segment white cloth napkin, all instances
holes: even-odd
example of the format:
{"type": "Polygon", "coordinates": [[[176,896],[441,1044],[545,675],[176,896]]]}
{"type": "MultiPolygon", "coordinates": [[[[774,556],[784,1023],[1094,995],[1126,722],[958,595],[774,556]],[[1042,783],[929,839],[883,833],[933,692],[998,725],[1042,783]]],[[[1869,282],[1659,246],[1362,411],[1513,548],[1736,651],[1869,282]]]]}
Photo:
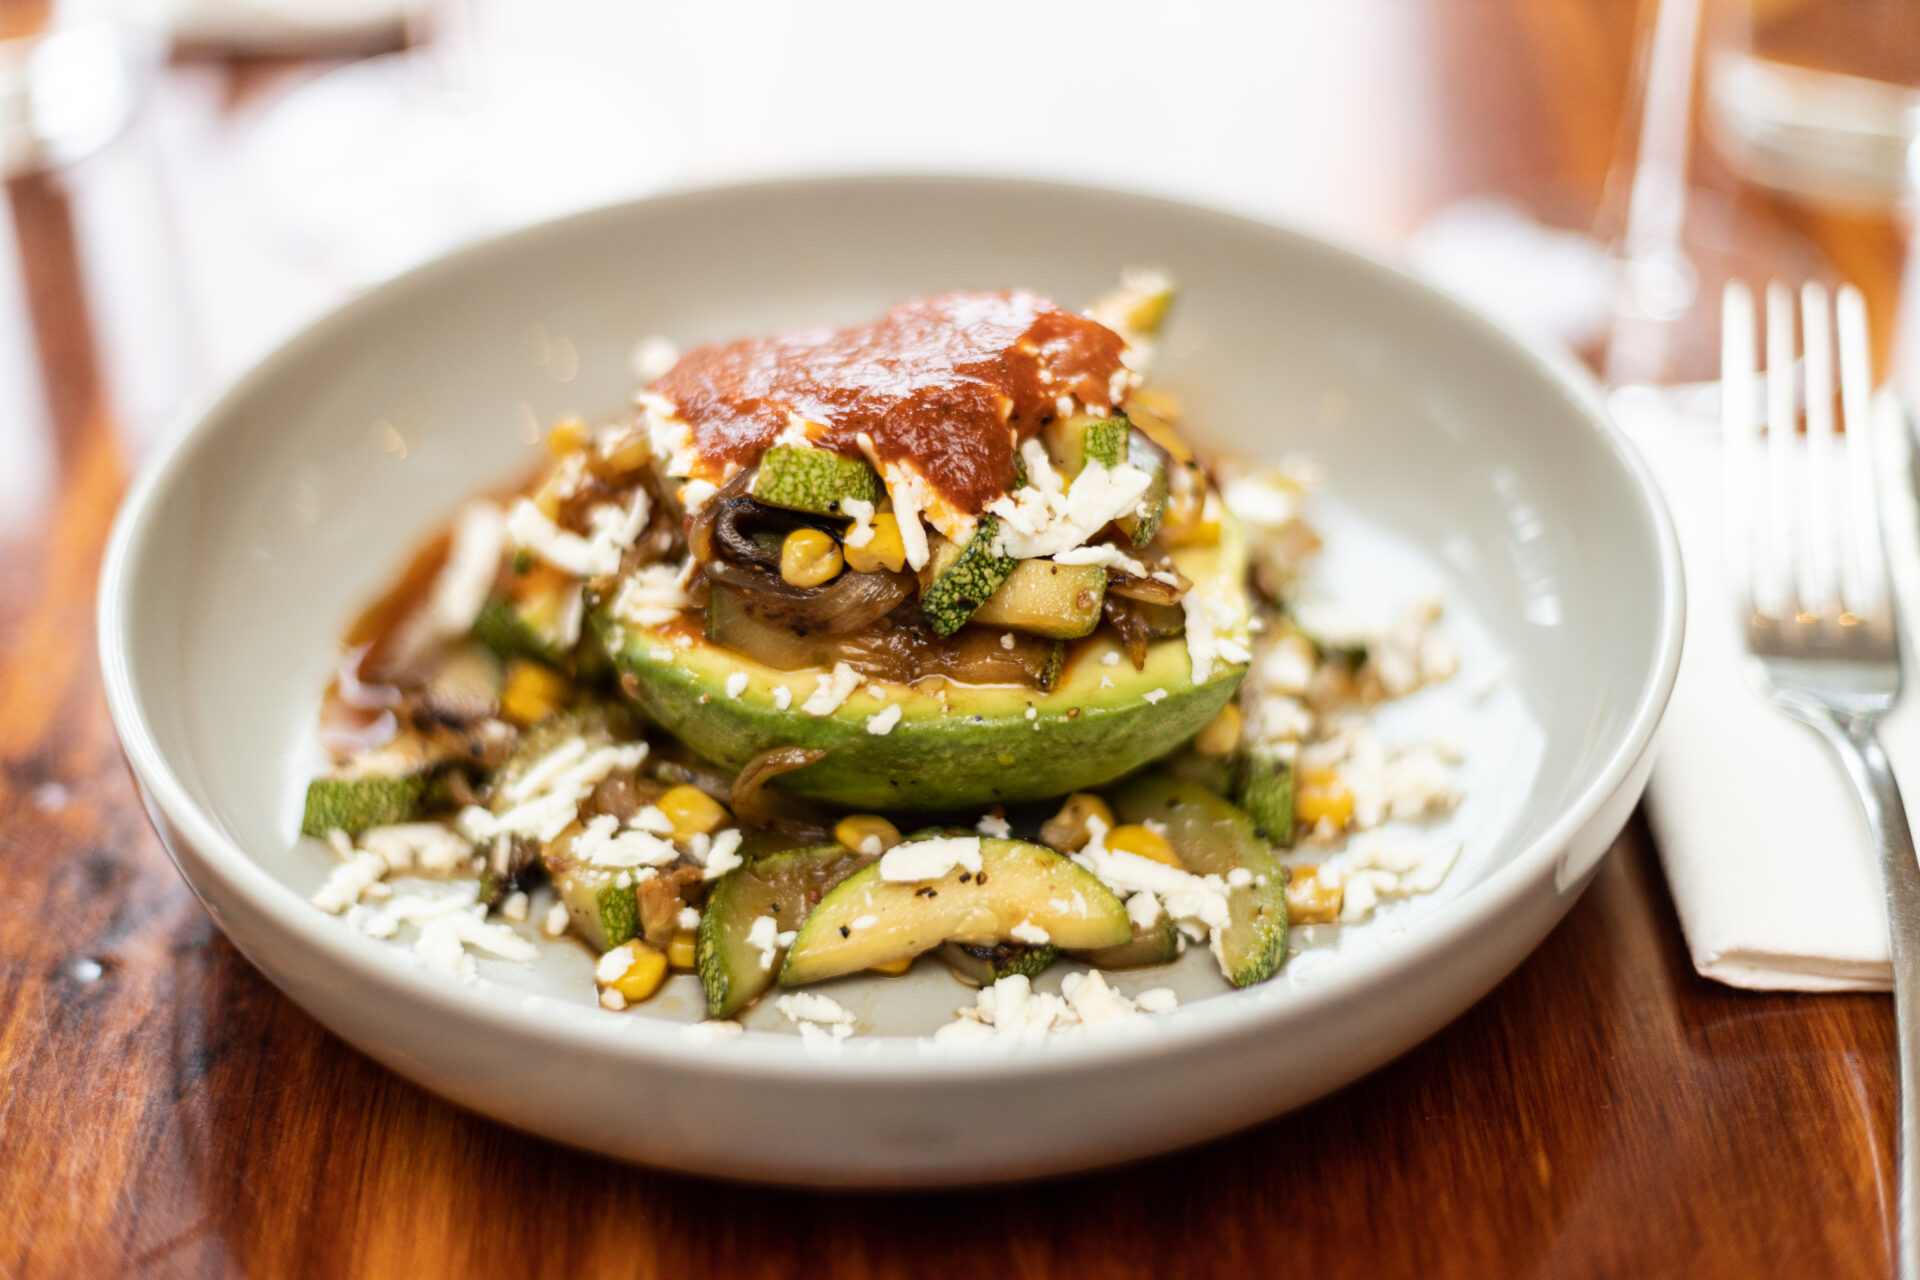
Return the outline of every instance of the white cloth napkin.
{"type": "MultiPolygon", "coordinates": [[[[1811,991],[1886,990],[1890,984],[1886,920],[1876,859],[1858,804],[1824,742],[1753,693],[1737,666],[1743,650],[1721,570],[1720,451],[1716,425],[1665,402],[1615,397],[1615,416],[1644,454],[1664,492],[1677,527],[1687,581],[1688,616],[1685,649],[1648,794],[1649,817],[1694,965],[1702,975],[1738,987],[1811,991]]],[[[1881,431],[1880,487],[1889,529],[1916,529],[1907,465],[1910,441],[1904,430],[1889,425],[1881,431]]],[[[1908,795],[1920,794],[1920,692],[1911,692],[1882,724],[1881,737],[1908,795]]],[[[1915,538],[1894,538],[1888,548],[1911,642],[1920,560],[1915,538]]],[[[1909,686],[1920,684],[1909,655],[1909,686]]]]}

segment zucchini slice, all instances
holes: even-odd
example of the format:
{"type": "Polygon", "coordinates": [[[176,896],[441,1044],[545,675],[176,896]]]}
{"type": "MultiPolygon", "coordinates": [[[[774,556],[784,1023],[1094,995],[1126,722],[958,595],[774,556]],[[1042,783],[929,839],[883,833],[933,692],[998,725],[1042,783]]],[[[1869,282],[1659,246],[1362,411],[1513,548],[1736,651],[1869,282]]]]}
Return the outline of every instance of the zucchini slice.
{"type": "Polygon", "coordinates": [[[1042,942],[1037,938],[1016,938],[1013,931],[1023,925],[1045,931],[1045,944],[1080,949],[1117,945],[1131,938],[1132,928],[1122,904],[1097,878],[1052,850],[1021,841],[980,838],[981,867],[977,874],[956,866],[937,879],[919,882],[885,881],[878,862],[842,882],[807,916],[778,976],[782,987],[814,982],[920,954],[946,941],[986,945],[1010,941],[1042,942]]]}
{"type": "Polygon", "coordinates": [[[1047,449],[1056,461],[1062,474],[1070,478],[1082,470],[1087,461],[1096,461],[1109,468],[1117,466],[1127,455],[1129,424],[1123,417],[1098,419],[1085,415],[1076,415],[1050,423],[1044,432],[1047,449]]]}
{"type": "Polygon", "coordinates": [[[1137,513],[1122,517],[1116,523],[1137,549],[1147,546],[1158,532],[1167,510],[1169,495],[1169,475],[1166,455],[1138,428],[1129,431],[1127,460],[1150,476],[1149,488],[1143,496],[1137,513]]]}
{"type": "Polygon", "coordinates": [[[775,984],[777,955],[750,938],[756,919],[772,915],[780,933],[797,929],[810,911],[837,884],[875,860],[835,843],[770,853],[728,873],[713,885],[696,936],[696,962],[710,1018],[729,1018],[775,984]]]}
{"type": "Polygon", "coordinates": [[[1108,576],[1103,565],[1060,565],[1048,559],[1020,560],[993,595],[974,612],[970,621],[978,625],[1006,627],[1056,639],[1076,639],[1091,633],[1100,623],[1108,576]]]}
{"type": "Polygon", "coordinates": [[[921,608],[934,632],[947,637],[959,630],[1000,587],[1016,567],[1017,561],[994,550],[999,523],[993,515],[982,515],[974,533],[964,547],[954,548],[951,543],[938,543],[922,574],[921,608]]]}
{"type": "Polygon", "coordinates": [[[1294,800],[1295,790],[1294,763],[1292,757],[1269,748],[1261,748],[1249,751],[1238,796],[1239,804],[1268,840],[1277,847],[1290,848],[1294,843],[1296,826],[1294,800]]]}
{"type": "Polygon", "coordinates": [[[386,745],[355,759],[346,768],[313,780],[306,793],[301,830],[304,836],[323,837],[334,829],[354,836],[369,828],[408,821],[420,814],[432,778],[440,762],[424,740],[407,731],[386,745]]]}
{"type": "Polygon", "coordinates": [[[1135,924],[1132,938],[1127,942],[1111,947],[1076,952],[1070,957],[1097,969],[1116,970],[1149,967],[1174,962],[1182,953],[1182,935],[1171,917],[1162,912],[1154,924],[1143,928],[1135,924]]]}
{"type": "Polygon", "coordinates": [[[1049,944],[1037,946],[1014,942],[981,945],[947,942],[940,946],[937,953],[940,959],[965,981],[981,987],[989,986],[1000,979],[1012,975],[1036,977],[1053,963],[1060,954],[1059,949],[1049,944]]]}
{"type": "Polygon", "coordinates": [[[764,504],[821,515],[834,516],[843,515],[842,503],[850,498],[876,505],[886,496],[879,477],[866,462],[823,449],[805,446],[776,445],[763,453],[751,487],[751,496],[764,504]]]}
{"type": "Polygon", "coordinates": [[[1212,944],[1225,976],[1239,988],[1272,978],[1286,958],[1287,919],[1284,869],[1246,814],[1202,785],[1157,772],[1136,779],[1114,794],[1116,811],[1124,822],[1139,823],[1152,819],[1165,824],[1165,836],[1187,869],[1195,874],[1227,876],[1244,869],[1253,881],[1228,892],[1230,925],[1215,932],[1212,944]]]}
{"type": "Polygon", "coordinates": [[[551,871],[557,861],[549,864],[551,880],[559,899],[566,905],[573,930],[598,954],[631,940],[639,930],[639,913],[631,874],[599,867],[568,865],[567,871],[551,871]]]}

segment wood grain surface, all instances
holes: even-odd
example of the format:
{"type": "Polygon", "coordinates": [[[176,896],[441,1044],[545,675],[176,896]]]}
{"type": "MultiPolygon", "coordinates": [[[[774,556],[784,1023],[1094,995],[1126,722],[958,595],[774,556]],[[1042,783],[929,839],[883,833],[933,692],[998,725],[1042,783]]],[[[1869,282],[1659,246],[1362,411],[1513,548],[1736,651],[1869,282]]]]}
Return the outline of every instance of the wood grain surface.
{"type": "MultiPolygon", "coordinates": [[[[1889,1275],[1893,1060],[1891,1007],[1882,997],[1753,995],[1709,984],[1692,973],[1644,825],[1630,826],[1584,900],[1520,971],[1455,1024],[1403,1059],[1318,1105],[1210,1146],[1107,1173],[1003,1191],[894,1197],[802,1194],[697,1181],[582,1156],[460,1112],[350,1051],[274,990],[224,940],[178,878],[148,827],[107,720],[93,654],[93,575],[131,458],[106,392],[74,211],[61,180],[35,177],[9,187],[25,333],[0,325],[0,342],[30,341],[42,412],[0,428],[0,467],[35,457],[45,474],[0,521],[0,1245],[0,1276],[874,1276],[1166,1277],[1187,1275],[1852,1277],[1889,1275]]],[[[1601,206],[1633,49],[1632,6],[1615,0],[1409,6],[1411,36],[1431,60],[1449,153],[1427,159],[1421,197],[1430,208],[1474,191],[1499,191],[1537,210],[1590,219],[1601,206]]],[[[1901,238],[1841,218],[1793,215],[1884,302],[1900,277],[1901,238]]]]}

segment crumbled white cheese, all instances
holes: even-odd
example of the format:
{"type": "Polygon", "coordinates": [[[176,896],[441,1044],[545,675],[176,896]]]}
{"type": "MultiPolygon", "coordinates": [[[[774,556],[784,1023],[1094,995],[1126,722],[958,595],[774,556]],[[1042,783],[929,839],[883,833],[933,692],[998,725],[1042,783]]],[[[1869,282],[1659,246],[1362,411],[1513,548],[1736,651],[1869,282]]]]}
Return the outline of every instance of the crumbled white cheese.
{"type": "Polygon", "coordinates": [[[1009,936],[1015,941],[1030,945],[1039,946],[1047,944],[1050,940],[1050,935],[1047,930],[1024,919],[1009,930],[1009,936]]]}
{"type": "Polygon", "coordinates": [[[472,864],[473,846],[443,824],[435,822],[416,822],[369,828],[360,834],[357,841],[361,848],[381,856],[390,872],[413,870],[428,874],[443,875],[468,871],[472,864]]]}
{"type": "Polygon", "coordinates": [[[595,973],[597,981],[603,984],[612,983],[624,976],[633,965],[637,956],[634,945],[630,942],[614,948],[603,954],[597,963],[595,973]]]}
{"type": "Polygon", "coordinates": [[[1150,704],[1156,704],[1164,699],[1168,696],[1167,691],[1163,688],[1157,688],[1142,695],[1144,700],[1150,704]]]}
{"type": "Polygon", "coordinates": [[[573,841],[573,854],[594,866],[612,869],[629,869],[639,867],[663,867],[675,861],[680,854],[673,844],[649,832],[622,828],[620,820],[611,814],[601,814],[591,819],[573,841]]]}
{"type": "Polygon", "coordinates": [[[713,880],[742,865],[743,860],[738,851],[743,839],[741,831],[736,828],[729,828],[715,834],[702,855],[703,879],[713,880]]]}
{"type": "Polygon", "coordinates": [[[692,906],[683,907],[676,918],[676,925],[679,930],[690,931],[695,929],[699,926],[701,919],[701,912],[692,906]]]}
{"type": "Polygon", "coordinates": [[[1121,659],[1120,653],[1116,650],[1110,650],[1102,656],[1101,663],[1105,666],[1113,666],[1118,664],[1121,659]]]}
{"type": "Polygon", "coordinates": [[[507,518],[506,530],[516,546],[527,548],[554,566],[581,578],[617,573],[623,553],[633,545],[651,513],[645,489],[635,488],[626,510],[612,504],[600,504],[587,513],[591,534],[588,538],[556,526],[529,498],[518,499],[507,518]]]}
{"type": "Polygon", "coordinates": [[[659,563],[638,567],[623,579],[611,605],[613,617],[638,627],[655,626],[672,620],[679,612],[693,606],[683,584],[683,566],[659,563]]]}
{"type": "Polygon", "coordinates": [[[1073,973],[1062,980],[1062,995],[1036,992],[1025,975],[1010,975],[977,992],[974,1006],[957,1010],[956,1020],[936,1030],[935,1040],[949,1041],[997,1037],[1033,1039],[1059,1028],[1087,1026],[1133,1018],[1143,1013],[1166,1013],[1177,1007],[1177,999],[1169,989],[1157,988],[1131,1000],[1112,989],[1099,972],[1073,973]]]}
{"type": "Polygon", "coordinates": [[[1130,921],[1139,929],[1143,930],[1149,928],[1161,918],[1163,910],[1158,898],[1150,891],[1141,890],[1133,893],[1127,897],[1125,905],[1130,921]]]}
{"type": "Polygon", "coordinates": [[[521,963],[531,963],[539,954],[532,944],[506,926],[488,923],[460,909],[423,922],[414,950],[430,967],[456,976],[471,977],[475,971],[473,961],[466,948],[472,947],[500,959],[521,963]]]}
{"type": "Polygon", "coordinates": [[[1226,877],[1227,884],[1231,888],[1241,888],[1250,885],[1254,879],[1251,871],[1243,867],[1235,867],[1229,871],[1226,877]]]}
{"type": "Polygon", "coordinates": [[[696,514],[718,493],[718,487],[711,482],[703,479],[691,480],[681,487],[678,495],[684,510],[690,514],[696,514]]]}
{"type": "Polygon", "coordinates": [[[757,917],[752,923],[746,937],[747,945],[761,951],[760,967],[764,971],[771,971],[778,956],[778,920],[773,915],[757,917]]]}
{"type": "Polygon", "coordinates": [[[616,1012],[623,1011],[627,1006],[627,1002],[623,994],[618,989],[607,987],[600,990],[598,1001],[601,1006],[607,1010],[616,1012]]]}
{"type": "Polygon", "coordinates": [[[850,921],[849,929],[855,931],[869,928],[878,923],[879,916],[871,914],[864,914],[850,921]]]}
{"type": "Polygon", "coordinates": [[[837,710],[863,681],[864,676],[847,664],[843,662],[836,664],[831,672],[820,677],[812,693],[801,707],[805,713],[821,717],[830,715],[837,710]]]}
{"type": "Polygon", "coordinates": [[[367,889],[384,878],[388,869],[387,863],[379,854],[361,851],[334,868],[323,886],[310,900],[312,904],[327,912],[339,914],[360,901],[367,889]]]}
{"type": "Polygon", "coordinates": [[[1021,559],[1051,556],[1081,546],[1112,522],[1134,510],[1150,486],[1152,478],[1142,469],[1124,462],[1112,468],[1090,459],[1068,487],[1055,471],[1037,439],[1024,442],[1021,453],[1027,467],[1027,485],[987,506],[1000,520],[996,542],[999,553],[1021,559]]]}
{"type": "Polygon", "coordinates": [[[1037,719],[1037,710],[1034,706],[1030,705],[1026,708],[1024,715],[1027,720],[1032,721],[1037,719]]]}
{"type": "Polygon", "coordinates": [[[775,686],[772,692],[772,699],[777,709],[784,711],[790,707],[792,699],[792,693],[786,685],[775,686]]]}
{"type": "Polygon", "coordinates": [[[501,798],[511,807],[499,816],[476,805],[462,810],[456,821],[461,833],[475,843],[490,839],[502,832],[550,841],[575,820],[580,802],[604,779],[617,770],[636,768],[648,753],[645,742],[609,744],[591,748],[581,739],[575,738],[559,746],[501,789],[501,798]]]}
{"type": "Polygon", "coordinates": [[[1230,921],[1228,898],[1229,886],[1219,875],[1199,876],[1124,850],[1108,849],[1105,844],[1106,824],[1098,817],[1087,818],[1089,841],[1072,859],[1122,897],[1144,891],[1153,894],[1170,917],[1204,937],[1207,932],[1224,928],[1230,921]]]}
{"type": "Polygon", "coordinates": [[[1091,544],[1073,548],[1057,553],[1052,557],[1055,563],[1065,565],[1099,565],[1109,568],[1116,568],[1135,577],[1146,578],[1149,573],[1142,562],[1125,554],[1118,548],[1109,544],[1091,544]]]}
{"type": "Polygon", "coordinates": [[[667,398],[656,393],[642,391],[636,398],[642,426],[647,430],[654,455],[663,460],[664,470],[668,476],[683,477],[691,474],[695,463],[694,438],[691,425],[679,415],[677,407],[667,398]]]}
{"type": "Polygon", "coordinates": [[[830,997],[810,992],[799,992],[779,997],[775,1003],[781,1014],[805,1033],[809,1026],[836,1038],[844,1038],[852,1034],[856,1020],[855,1015],[830,997]]]}
{"type": "Polygon", "coordinates": [[[570,924],[570,915],[564,902],[556,902],[549,909],[542,922],[541,930],[544,935],[550,938],[557,938],[565,934],[570,924]]]}
{"type": "Polygon", "coordinates": [[[1015,639],[1012,633],[1008,632],[1001,635],[999,643],[1003,650],[1011,651],[1015,646],[1015,639]]]}
{"type": "Polygon", "coordinates": [[[867,718],[866,730],[870,735],[887,736],[901,720],[903,715],[902,707],[898,704],[891,704],[881,711],[867,718]]]}
{"type": "Polygon", "coordinates": [[[725,689],[729,699],[738,700],[749,685],[749,676],[744,672],[736,671],[729,675],[725,683],[725,689]]]}
{"type": "Polygon", "coordinates": [[[976,824],[976,828],[982,835],[1003,839],[1011,837],[1011,827],[1004,817],[989,813],[981,817],[976,824]]]}
{"type": "Polygon", "coordinates": [[[1115,684],[1110,676],[1102,674],[1099,687],[1104,688],[1114,688],[1115,684]]]}
{"type": "Polygon", "coordinates": [[[880,861],[880,876],[883,881],[910,883],[941,879],[957,867],[977,875],[983,867],[980,837],[967,837],[938,837],[899,844],[886,851],[880,861]]]}
{"type": "Polygon", "coordinates": [[[863,499],[845,498],[840,501],[841,512],[852,519],[853,523],[843,536],[843,545],[858,548],[868,545],[875,534],[871,522],[875,512],[874,504],[863,499]]]}
{"type": "Polygon", "coordinates": [[[463,636],[470,630],[488,598],[499,569],[507,535],[504,515],[494,503],[476,500],[463,509],[453,529],[447,558],[433,585],[427,612],[433,631],[441,637],[463,636]]]}
{"type": "Polygon", "coordinates": [[[521,891],[514,891],[506,896],[499,907],[500,915],[506,920],[517,923],[523,922],[528,918],[530,903],[527,893],[521,891]]]}
{"type": "Polygon", "coordinates": [[[670,835],[674,830],[672,821],[656,804],[646,804],[628,818],[625,825],[630,829],[657,835],[670,835]]]}

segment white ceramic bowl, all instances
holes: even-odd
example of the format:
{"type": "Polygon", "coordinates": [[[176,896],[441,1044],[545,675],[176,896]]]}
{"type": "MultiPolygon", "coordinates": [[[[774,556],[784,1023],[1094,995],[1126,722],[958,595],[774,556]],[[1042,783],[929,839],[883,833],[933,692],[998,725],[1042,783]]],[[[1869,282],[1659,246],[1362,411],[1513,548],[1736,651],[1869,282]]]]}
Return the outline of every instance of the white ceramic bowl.
{"type": "MultiPolygon", "coordinates": [[[[1679,652],[1683,613],[1677,552],[1660,501],[1579,371],[1394,270],[1303,235],[1175,203],[1073,187],[979,179],[824,179],[698,192],[610,208],[509,236],[421,268],[325,318],[235,383],[154,459],[121,513],[103,573],[100,635],[110,707],[156,826],[185,877],[238,948],[292,998],[355,1046],[426,1087],[512,1125],[627,1159],[726,1176],[821,1185],[931,1185],[1003,1180],[1095,1166],[1206,1139],[1306,1102],[1374,1068],[1450,1020],[1505,976],[1570,907],[1638,799],[1679,652]],[[1194,966],[1174,976],[1190,1004],[1119,1031],[976,1053],[901,1035],[866,1035],[825,1051],[785,1033],[697,1043],[659,1017],[594,1009],[585,953],[561,943],[534,969],[485,966],[490,983],[455,984],[307,904],[328,857],[294,835],[318,697],[341,625],[463,496],[521,475],[535,455],[536,426],[563,412],[617,413],[631,394],[630,348],[652,332],[689,342],[869,316],[893,299],[942,288],[1032,286],[1073,304],[1137,261],[1172,267],[1184,288],[1161,365],[1203,432],[1242,451],[1312,453],[1331,477],[1324,512],[1337,580],[1364,597],[1435,586],[1447,597],[1469,670],[1419,716],[1468,738],[1471,798],[1453,825],[1468,851],[1441,895],[1342,938],[1310,935],[1281,980],[1215,998],[1194,966]],[[1463,687],[1498,670],[1494,695],[1470,699],[1463,687]]],[[[969,1001],[947,976],[917,973],[897,986],[850,988],[847,997],[880,1032],[926,1028],[969,1001]]],[[[693,1016],[685,992],[658,1003],[669,1016],[693,1016]]]]}

